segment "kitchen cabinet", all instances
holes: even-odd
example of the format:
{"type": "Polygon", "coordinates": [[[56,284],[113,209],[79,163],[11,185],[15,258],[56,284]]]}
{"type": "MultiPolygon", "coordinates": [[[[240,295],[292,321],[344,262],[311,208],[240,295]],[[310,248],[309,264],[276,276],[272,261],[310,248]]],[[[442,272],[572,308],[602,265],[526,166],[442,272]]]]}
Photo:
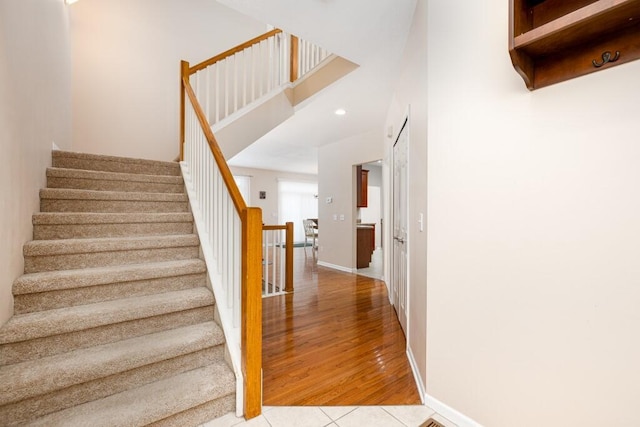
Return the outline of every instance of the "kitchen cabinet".
{"type": "Polygon", "coordinates": [[[357,227],[357,268],[365,268],[369,267],[375,247],[375,224],[359,224],[357,227]]]}
{"type": "Polygon", "coordinates": [[[362,169],[361,165],[356,166],[356,177],[357,187],[356,191],[357,195],[357,207],[368,207],[368,170],[362,169]]]}

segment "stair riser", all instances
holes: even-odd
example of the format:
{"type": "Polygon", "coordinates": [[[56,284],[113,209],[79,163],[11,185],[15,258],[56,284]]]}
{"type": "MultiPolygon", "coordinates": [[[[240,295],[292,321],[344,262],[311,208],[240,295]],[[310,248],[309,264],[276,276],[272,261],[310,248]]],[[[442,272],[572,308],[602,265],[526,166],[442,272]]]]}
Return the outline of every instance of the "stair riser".
{"type": "Polygon", "coordinates": [[[165,193],[184,193],[184,188],[183,183],[174,184],[150,182],[129,181],[115,180],[103,180],[60,177],[47,177],[47,188],[64,188],[107,191],[138,192],[165,193]]]}
{"type": "Polygon", "coordinates": [[[31,273],[56,270],[78,269],[95,267],[138,264],[149,262],[157,262],[198,258],[199,254],[199,250],[198,246],[187,246],[183,247],[158,248],[134,250],[116,251],[40,256],[25,256],[25,273],[31,273]]]}
{"type": "Polygon", "coordinates": [[[70,157],[60,156],[54,155],[52,162],[52,166],[58,168],[78,169],[100,171],[126,173],[133,173],[151,175],[167,175],[176,176],[180,175],[180,168],[178,164],[155,164],[135,163],[111,161],[96,159],[81,159],[70,157]]]}
{"type": "Polygon", "coordinates": [[[99,345],[115,342],[121,340],[195,324],[210,321],[213,317],[213,305],[166,314],[107,325],[88,329],[12,343],[0,345],[0,365],[17,363],[99,345]]]}
{"type": "Polygon", "coordinates": [[[43,395],[30,398],[11,404],[0,406],[0,420],[4,420],[2,425],[12,426],[25,423],[47,414],[126,390],[208,365],[222,358],[224,350],[223,346],[219,345],[160,362],[147,365],[103,378],[72,386],[43,395]]]}
{"type": "Polygon", "coordinates": [[[236,403],[235,394],[231,394],[195,407],[159,421],[147,425],[146,427],[165,427],[186,426],[191,425],[196,426],[220,417],[228,413],[235,412],[235,407],[236,403]]]}
{"type": "Polygon", "coordinates": [[[35,225],[33,230],[34,240],[72,239],[79,238],[124,237],[129,236],[168,235],[172,235],[189,234],[193,233],[193,223],[187,222],[175,222],[159,223],[131,223],[109,224],[89,224],[35,225]]]}
{"type": "Polygon", "coordinates": [[[41,212],[87,212],[110,213],[125,213],[142,212],[151,213],[188,212],[188,203],[182,201],[178,202],[168,201],[141,201],[119,200],[95,200],[73,199],[41,199],[41,212]]]}
{"type": "Polygon", "coordinates": [[[206,275],[203,273],[134,281],[125,281],[95,286],[74,288],[55,291],[18,295],[14,295],[14,308],[15,314],[20,314],[74,306],[118,299],[193,288],[205,285],[206,275]]]}

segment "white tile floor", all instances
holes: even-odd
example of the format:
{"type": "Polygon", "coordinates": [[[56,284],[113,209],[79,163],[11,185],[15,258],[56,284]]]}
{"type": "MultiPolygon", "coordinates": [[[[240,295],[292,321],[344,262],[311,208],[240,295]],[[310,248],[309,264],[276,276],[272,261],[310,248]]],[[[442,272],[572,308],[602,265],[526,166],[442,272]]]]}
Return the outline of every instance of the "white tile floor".
{"type": "Polygon", "coordinates": [[[438,414],[428,406],[414,405],[405,406],[359,406],[297,407],[264,407],[262,415],[251,420],[247,421],[232,414],[228,414],[221,418],[205,423],[200,427],[233,427],[238,426],[261,427],[399,427],[418,427],[431,417],[448,427],[457,427],[453,423],[438,414]]]}
{"type": "Polygon", "coordinates": [[[383,249],[379,247],[374,250],[372,255],[372,259],[370,265],[366,268],[357,269],[357,274],[377,279],[383,279],[383,249]]]}

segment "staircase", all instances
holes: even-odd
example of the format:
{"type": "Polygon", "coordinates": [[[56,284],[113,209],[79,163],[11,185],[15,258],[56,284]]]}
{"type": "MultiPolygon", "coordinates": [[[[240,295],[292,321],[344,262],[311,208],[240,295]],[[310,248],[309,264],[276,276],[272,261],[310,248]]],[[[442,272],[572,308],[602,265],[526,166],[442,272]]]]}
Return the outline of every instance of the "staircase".
{"type": "Polygon", "coordinates": [[[41,212],[33,216],[34,240],[24,245],[25,274],[14,282],[15,314],[0,330],[0,425],[87,426],[197,425],[235,410],[235,376],[225,361],[225,342],[223,332],[214,320],[214,298],[206,283],[206,267],[199,257],[200,248],[178,164],[174,163],[53,151],[53,168],[47,170],[48,188],[41,190],[41,212]]]}

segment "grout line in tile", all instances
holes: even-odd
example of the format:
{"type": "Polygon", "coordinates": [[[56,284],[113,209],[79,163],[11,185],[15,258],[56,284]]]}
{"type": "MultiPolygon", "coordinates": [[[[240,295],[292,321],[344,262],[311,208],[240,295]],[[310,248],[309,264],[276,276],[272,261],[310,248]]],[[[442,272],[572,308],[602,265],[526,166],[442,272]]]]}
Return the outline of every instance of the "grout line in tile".
{"type": "Polygon", "coordinates": [[[318,407],[324,414],[332,420],[332,423],[334,423],[343,418],[349,414],[361,407],[359,406],[355,406],[355,407],[346,413],[339,417],[335,419],[332,418],[327,412],[323,410],[323,407],[318,407]]]}
{"type": "Polygon", "coordinates": [[[395,419],[401,424],[406,427],[411,427],[406,425],[406,424],[391,413],[389,411],[388,412],[384,406],[380,406],[381,409],[388,414],[393,418],[395,419]]]}

